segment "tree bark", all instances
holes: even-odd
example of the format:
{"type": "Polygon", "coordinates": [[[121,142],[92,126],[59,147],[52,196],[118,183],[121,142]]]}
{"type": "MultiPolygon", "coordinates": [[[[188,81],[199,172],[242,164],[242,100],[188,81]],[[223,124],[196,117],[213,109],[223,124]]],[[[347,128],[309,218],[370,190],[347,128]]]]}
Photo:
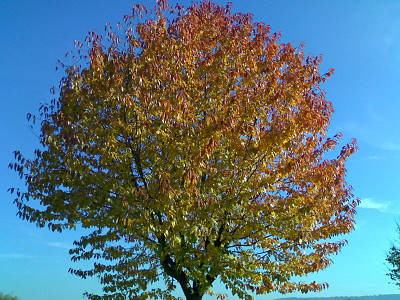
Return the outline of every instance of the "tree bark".
{"type": "Polygon", "coordinates": [[[187,300],[201,300],[203,296],[198,294],[194,294],[186,295],[185,293],[186,299],[187,300]]]}
{"type": "Polygon", "coordinates": [[[189,281],[185,273],[181,270],[177,269],[176,264],[168,254],[161,263],[163,268],[167,274],[177,280],[181,287],[183,292],[184,292],[186,299],[187,300],[201,300],[204,294],[200,294],[200,287],[198,283],[197,282],[193,282],[193,287],[191,286],[189,281]]]}

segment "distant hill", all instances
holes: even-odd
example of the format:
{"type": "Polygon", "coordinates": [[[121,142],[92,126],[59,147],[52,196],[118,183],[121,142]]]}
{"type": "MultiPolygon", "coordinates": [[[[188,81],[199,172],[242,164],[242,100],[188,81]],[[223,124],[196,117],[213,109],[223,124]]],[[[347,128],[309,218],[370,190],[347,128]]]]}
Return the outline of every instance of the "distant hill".
{"type": "Polygon", "coordinates": [[[400,294],[386,294],[388,295],[383,295],[363,296],[350,296],[330,297],[298,297],[280,298],[274,299],[277,300],[400,300],[400,294]]]}

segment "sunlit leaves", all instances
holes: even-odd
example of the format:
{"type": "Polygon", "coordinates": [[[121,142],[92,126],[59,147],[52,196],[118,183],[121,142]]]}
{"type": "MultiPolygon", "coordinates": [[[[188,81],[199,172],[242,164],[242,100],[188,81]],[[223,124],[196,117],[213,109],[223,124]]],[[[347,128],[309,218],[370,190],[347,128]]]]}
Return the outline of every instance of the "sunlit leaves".
{"type": "Polygon", "coordinates": [[[336,158],[327,159],[325,154],[335,148],[341,136],[327,139],[326,134],[333,109],[319,85],[332,75],[333,69],[321,76],[318,70],[322,57],[304,56],[303,45],[279,44],[279,35],[271,33],[269,27],[261,23],[253,23],[251,14],[231,14],[231,5],[221,6],[208,2],[196,3],[185,9],[180,5],[168,9],[167,1],[160,1],[153,12],[138,4],[115,32],[107,23],[105,37],[91,32],[84,43],[76,42],[78,65],[65,67],[66,75],[61,81],[59,98],[41,108],[39,117],[28,114],[29,121],[41,120],[41,150],[36,150],[34,159],[27,159],[15,152],[16,163],[10,165],[27,183],[26,193],[13,188],[20,217],[58,231],[80,226],[94,231],[77,242],[70,252],[74,261],[96,259],[93,270],[69,270],[80,277],[97,276],[104,285],[105,296],[87,295],[92,299],[174,299],[171,293],[179,284],[188,299],[201,299],[218,277],[235,295],[249,300],[252,293],[320,291],[326,284],[295,282],[291,278],[320,270],[330,266],[329,255],[339,253],[344,241],[326,241],[353,229],[355,208],[357,203],[345,181],[345,160],[356,150],[355,142],[345,145],[336,158]],[[151,284],[160,280],[165,280],[165,289],[154,288],[151,284]]]}

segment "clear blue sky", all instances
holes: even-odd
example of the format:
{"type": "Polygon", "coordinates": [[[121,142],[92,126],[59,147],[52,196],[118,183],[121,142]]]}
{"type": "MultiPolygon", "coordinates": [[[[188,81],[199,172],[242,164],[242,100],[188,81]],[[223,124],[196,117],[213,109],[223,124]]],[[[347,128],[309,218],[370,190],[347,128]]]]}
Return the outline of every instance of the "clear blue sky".
{"type": "MultiPolygon", "coordinates": [[[[400,293],[394,285],[389,283],[384,258],[390,244],[397,237],[395,223],[400,216],[400,31],[400,0],[235,0],[234,11],[253,13],[256,21],[261,21],[271,25],[274,32],[281,31],[285,42],[306,42],[306,52],[324,55],[323,69],[336,68],[335,75],[327,81],[324,87],[336,110],[331,125],[331,134],[341,131],[344,135],[344,142],[353,137],[357,138],[360,150],[348,162],[348,181],[354,188],[354,194],[363,200],[358,210],[356,230],[346,237],[349,243],[338,256],[333,257],[334,264],[326,270],[310,277],[319,281],[327,281],[331,287],[320,293],[314,293],[309,296],[334,296],[400,293]]],[[[76,232],[53,233],[17,219],[11,196],[5,191],[10,187],[21,186],[19,178],[6,167],[13,160],[12,151],[18,149],[29,156],[38,145],[37,139],[27,126],[26,117],[27,112],[36,113],[40,103],[51,101],[50,86],[57,85],[63,73],[55,71],[56,61],[63,58],[66,52],[73,49],[73,40],[82,40],[90,28],[102,31],[106,22],[118,23],[135,2],[123,0],[39,0],[0,0],[0,141],[0,278],[0,292],[12,293],[24,300],[70,300],[81,299],[84,291],[96,292],[101,289],[96,280],[84,280],[67,273],[68,268],[73,265],[69,260],[68,249],[74,239],[78,237],[76,232]]],[[[256,298],[268,300],[283,296],[279,294],[270,294],[256,298]]],[[[154,2],[145,0],[146,5],[154,2]]]]}

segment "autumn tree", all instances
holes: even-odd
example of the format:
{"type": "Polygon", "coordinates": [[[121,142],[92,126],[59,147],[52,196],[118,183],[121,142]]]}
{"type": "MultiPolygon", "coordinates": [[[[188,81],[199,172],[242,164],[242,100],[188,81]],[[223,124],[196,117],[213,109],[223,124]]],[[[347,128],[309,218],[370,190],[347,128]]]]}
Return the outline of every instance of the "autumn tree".
{"type": "Polygon", "coordinates": [[[327,283],[305,282],[292,279],[329,267],[331,255],[339,252],[346,241],[334,237],[349,232],[353,227],[356,202],[345,180],[345,160],[355,151],[355,141],[345,145],[337,156],[325,154],[334,149],[341,135],[328,138],[326,134],[333,109],[319,85],[334,72],[320,73],[321,57],[305,56],[303,47],[279,42],[279,34],[273,34],[265,23],[253,23],[251,14],[231,13],[231,4],[223,6],[206,1],[186,7],[179,5],[172,7],[160,0],[153,10],[137,4],[115,31],[108,23],[104,37],[91,31],[84,43],[76,42],[75,65],[64,66],[65,74],[56,97],[50,104],[42,106],[38,117],[28,114],[30,121],[40,123],[40,147],[31,160],[15,152],[16,162],[9,166],[17,171],[26,184],[26,190],[11,189],[15,194],[20,217],[56,231],[78,228],[90,230],[70,251],[73,261],[92,259],[96,261],[90,270],[70,269],[80,277],[97,276],[104,285],[104,296],[86,295],[91,299],[177,299],[170,294],[179,284],[187,299],[202,299],[217,279],[241,299],[251,299],[251,294],[318,291],[326,287],[327,283]],[[164,280],[165,288],[150,284],[164,280]]]}

